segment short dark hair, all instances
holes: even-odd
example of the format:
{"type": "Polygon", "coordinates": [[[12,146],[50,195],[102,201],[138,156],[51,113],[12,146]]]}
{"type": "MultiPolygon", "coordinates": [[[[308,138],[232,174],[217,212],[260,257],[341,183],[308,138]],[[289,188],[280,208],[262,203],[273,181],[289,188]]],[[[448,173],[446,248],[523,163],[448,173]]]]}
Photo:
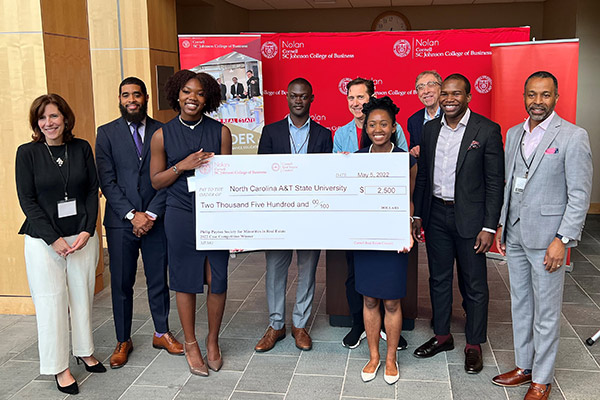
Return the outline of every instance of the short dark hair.
{"type": "Polygon", "coordinates": [[[217,110],[221,103],[221,91],[220,86],[216,80],[210,75],[203,72],[197,73],[190,70],[180,70],[168,79],[165,85],[166,97],[172,109],[178,112],[181,111],[179,104],[179,92],[189,80],[196,79],[202,87],[204,93],[204,97],[206,101],[202,113],[209,113],[217,110]]]}
{"type": "Polygon", "coordinates": [[[313,89],[312,86],[308,80],[304,78],[300,77],[298,77],[289,82],[288,86],[287,86],[288,88],[294,84],[300,84],[308,86],[311,90],[311,93],[313,89]]]}
{"type": "Polygon", "coordinates": [[[524,87],[524,91],[526,91],[526,88],[529,81],[534,78],[551,78],[553,81],[556,94],[558,94],[558,83],[557,79],[552,73],[545,71],[537,71],[530,75],[525,82],[524,87]]]}
{"type": "MultiPolygon", "coordinates": [[[[362,111],[365,116],[364,124],[361,136],[361,141],[360,143],[361,147],[371,146],[372,142],[367,133],[367,121],[372,111],[377,110],[383,110],[388,113],[393,123],[397,125],[396,119],[399,109],[395,104],[390,97],[386,96],[385,97],[379,98],[371,97],[368,103],[364,103],[362,111]]],[[[397,146],[398,141],[397,137],[398,131],[397,129],[390,139],[393,144],[397,146]]]]}
{"type": "Polygon", "coordinates": [[[449,80],[459,80],[464,82],[466,94],[470,94],[471,90],[471,85],[468,79],[463,75],[459,73],[455,73],[446,77],[443,82],[445,82],[449,80]]]}
{"type": "Polygon", "coordinates": [[[74,136],[72,132],[75,125],[75,116],[72,110],[66,101],[58,94],[51,93],[40,96],[34,100],[30,108],[29,119],[30,125],[33,131],[32,140],[35,142],[45,143],[45,137],[38,125],[38,121],[45,111],[46,106],[50,104],[54,104],[63,116],[65,126],[63,134],[63,142],[66,143],[72,140],[74,136]]]}
{"type": "Polygon", "coordinates": [[[415,80],[415,85],[417,84],[418,80],[422,78],[425,75],[433,75],[438,83],[441,85],[443,81],[441,76],[437,71],[433,70],[426,70],[417,75],[416,79],[415,80]]]}
{"type": "Polygon", "coordinates": [[[253,74],[253,71],[251,70],[246,71],[249,72],[253,74]]]}
{"type": "Polygon", "coordinates": [[[126,78],[120,83],[119,88],[119,97],[121,94],[121,90],[124,85],[134,84],[139,86],[144,96],[147,96],[147,89],[145,83],[140,79],[136,77],[131,76],[126,78]]]}
{"type": "Polygon", "coordinates": [[[361,84],[365,85],[369,96],[373,96],[375,91],[374,84],[373,80],[366,79],[359,77],[357,77],[349,82],[346,86],[347,92],[349,92],[350,87],[361,84]]]}

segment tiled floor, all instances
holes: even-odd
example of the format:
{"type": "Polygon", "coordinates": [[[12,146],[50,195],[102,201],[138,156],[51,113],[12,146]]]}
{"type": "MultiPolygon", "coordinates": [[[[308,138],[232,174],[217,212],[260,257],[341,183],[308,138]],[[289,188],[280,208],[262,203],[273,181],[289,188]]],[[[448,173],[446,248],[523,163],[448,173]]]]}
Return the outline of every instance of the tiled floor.
{"type": "MultiPolygon", "coordinates": [[[[72,361],[71,369],[80,384],[79,399],[382,399],[522,399],[527,388],[505,389],[490,384],[491,376],[513,367],[512,337],[507,267],[503,262],[488,260],[490,291],[488,342],[484,346],[484,369],[479,375],[467,375],[463,369],[463,316],[457,289],[454,304],[453,331],[457,345],[455,350],[426,360],[415,359],[412,351],[431,336],[429,321],[431,316],[424,249],[421,248],[419,315],[415,330],[402,333],[409,342],[408,350],[399,352],[401,379],[395,386],[387,386],[380,375],[367,385],[360,380],[360,370],[368,356],[366,341],[354,350],[347,350],[339,344],[347,329],[329,326],[325,308],[325,275],[323,255],[319,266],[314,310],[309,325],[314,344],[313,351],[302,352],[295,348],[291,334],[268,353],[254,353],[253,348],[267,326],[267,316],[264,283],[264,255],[260,253],[239,256],[230,262],[230,279],[227,304],[221,335],[222,352],[225,362],[223,369],[207,378],[191,376],[183,357],[170,355],[151,347],[153,328],[149,315],[143,273],[139,273],[134,307],[133,338],[135,349],[125,367],[102,374],[90,374],[72,361]]],[[[600,328],[600,218],[589,217],[581,246],[571,254],[576,268],[566,278],[560,348],[552,399],[600,399],[600,344],[588,348],[583,342],[600,328]]],[[[39,368],[35,320],[33,316],[1,315],[0,323],[0,399],[64,399],[64,395],[56,390],[53,377],[39,375],[39,368]]],[[[107,362],[115,343],[109,287],[95,297],[93,320],[96,356],[107,362]]],[[[207,329],[204,296],[198,296],[197,331],[202,339],[207,329]]],[[[172,297],[171,329],[181,341],[182,333],[172,297]]],[[[295,287],[293,268],[289,278],[288,310],[291,310],[295,287]]]]}

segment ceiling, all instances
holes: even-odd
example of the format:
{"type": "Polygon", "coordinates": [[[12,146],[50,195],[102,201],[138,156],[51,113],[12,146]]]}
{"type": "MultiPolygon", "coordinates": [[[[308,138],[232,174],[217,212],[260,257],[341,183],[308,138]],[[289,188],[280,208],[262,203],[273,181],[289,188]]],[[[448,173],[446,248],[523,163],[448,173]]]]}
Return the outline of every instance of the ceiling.
{"type": "Polygon", "coordinates": [[[350,8],[373,7],[412,6],[458,5],[459,4],[478,4],[501,3],[536,2],[542,2],[546,0],[224,0],[236,6],[249,10],[298,9],[327,8],[350,8]]]}

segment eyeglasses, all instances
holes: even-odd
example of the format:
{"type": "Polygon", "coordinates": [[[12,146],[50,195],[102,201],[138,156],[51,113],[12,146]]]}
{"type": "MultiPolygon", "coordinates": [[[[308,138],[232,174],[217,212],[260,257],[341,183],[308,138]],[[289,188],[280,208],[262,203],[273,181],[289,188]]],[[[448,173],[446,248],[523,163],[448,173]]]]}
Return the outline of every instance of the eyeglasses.
{"type": "Polygon", "coordinates": [[[441,86],[439,82],[435,81],[429,81],[426,83],[422,83],[416,86],[416,90],[419,91],[420,91],[424,90],[426,86],[430,88],[432,88],[436,86],[436,85],[440,85],[441,86]]]}
{"type": "Polygon", "coordinates": [[[303,101],[309,100],[310,96],[306,94],[298,95],[297,95],[293,93],[288,93],[288,96],[290,100],[295,101],[296,99],[300,99],[303,101]]]}

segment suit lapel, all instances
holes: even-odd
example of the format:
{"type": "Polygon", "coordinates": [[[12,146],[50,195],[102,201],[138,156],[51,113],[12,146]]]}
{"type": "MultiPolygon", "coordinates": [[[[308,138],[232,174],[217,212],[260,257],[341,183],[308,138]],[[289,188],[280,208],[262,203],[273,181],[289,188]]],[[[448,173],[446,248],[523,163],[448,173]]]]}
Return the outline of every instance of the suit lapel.
{"type": "Polygon", "coordinates": [[[283,146],[284,154],[291,154],[291,147],[290,140],[291,134],[289,130],[289,122],[287,116],[282,122],[284,125],[284,129],[281,131],[286,132],[286,133],[285,137],[281,138],[283,139],[283,146]]]}
{"type": "Polygon", "coordinates": [[[316,124],[311,118],[309,125],[309,132],[308,134],[309,136],[308,140],[307,153],[311,153],[316,152],[314,148],[315,148],[317,140],[317,129],[316,124]]]}
{"type": "Polygon", "coordinates": [[[144,128],[145,129],[144,133],[144,137],[142,153],[142,159],[140,165],[141,166],[148,155],[149,153],[151,143],[152,133],[154,129],[154,122],[150,117],[146,117],[146,124],[144,128]]]}
{"type": "Polygon", "coordinates": [[[535,171],[539,165],[542,159],[545,155],[546,150],[558,134],[559,133],[562,120],[556,114],[544,134],[535,152],[535,156],[530,167],[528,176],[532,176],[535,171]]]}
{"type": "Polygon", "coordinates": [[[479,121],[475,119],[477,118],[473,112],[471,112],[471,115],[467,124],[460,147],[457,162],[456,170],[456,174],[458,175],[466,157],[466,154],[472,142],[476,137],[479,130],[479,121]]]}
{"type": "Polygon", "coordinates": [[[507,178],[506,186],[512,187],[511,181],[514,173],[516,157],[519,151],[520,139],[523,129],[521,125],[520,128],[511,133],[511,137],[507,137],[506,141],[506,145],[505,156],[508,156],[507,163],[508,169],[505,174],[507,178]]]}
{"type": "Polygon", "coordinates": [[[129,126],[127,122],[124,118],[120,118],[118,124],[119,122],[119,131],[123,133],[121,133],[122,138],[120,138],[124,146],[123,148],[125,151],[128,157],[136,157],[138,160],[136,146],[129,126]]]}

